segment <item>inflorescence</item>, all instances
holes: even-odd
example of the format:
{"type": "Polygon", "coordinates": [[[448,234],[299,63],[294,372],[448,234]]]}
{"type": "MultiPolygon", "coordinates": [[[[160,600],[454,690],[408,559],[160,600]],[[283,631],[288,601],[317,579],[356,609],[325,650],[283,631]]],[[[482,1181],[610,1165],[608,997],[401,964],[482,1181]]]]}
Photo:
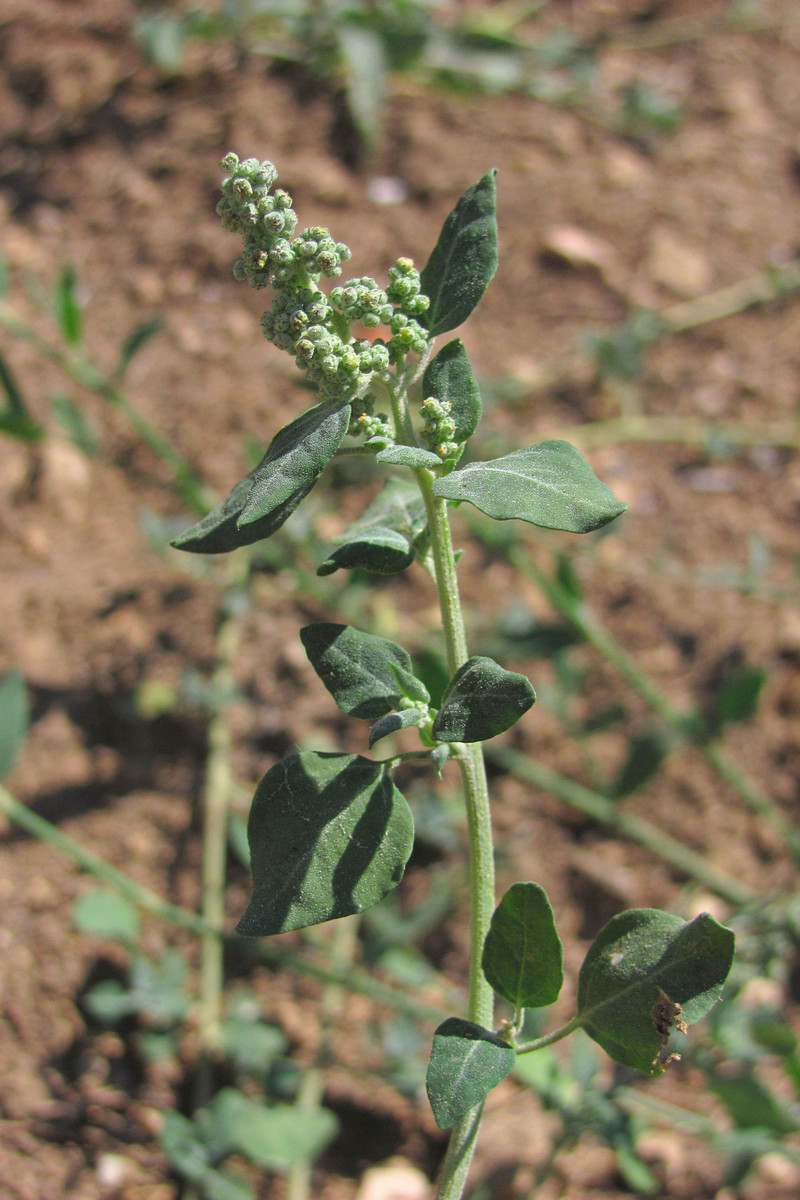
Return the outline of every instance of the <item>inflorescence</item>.
{"type": "MultiPolygon", "coordinates": [[[[352,251],[343,243],[334,241],[327,227],[310,227],[295,235],[298,219],[287,191],[272,188],[278,175],[273,163],[252,158],[241,160],[232,152],[222,160],[221,167],[229,173],[222,181],[223,197],[216,208],[224,227],[243,236],[243,253],[234,266],[234,276],[258,289],[268,287],[274,290],[272,306],[262,315],[262,331],[273,345],[292,354],[297,364],[322,397],[354,402],[352,432],[361,434],[374,444],[388,444],[393,436],[385,414],[372,415],[375,399],[373,385],[410,353],[424,354],[430,338],[420,321],[430,304],[420,289],[420,275],[410,258],[401,258],[389,270],[385,291],[370,277],[353,278],[335,286],[327,296],[318,285],[321,278],[339,279],[352,251]],[[387,326],[391,335],[388,339],[359,337],[351,331],[356,324],[368,329],[387,326]]],[[[427,421],[423,439],[444,458],[453,452],[446,412],[422,411],[427,421]]]]}

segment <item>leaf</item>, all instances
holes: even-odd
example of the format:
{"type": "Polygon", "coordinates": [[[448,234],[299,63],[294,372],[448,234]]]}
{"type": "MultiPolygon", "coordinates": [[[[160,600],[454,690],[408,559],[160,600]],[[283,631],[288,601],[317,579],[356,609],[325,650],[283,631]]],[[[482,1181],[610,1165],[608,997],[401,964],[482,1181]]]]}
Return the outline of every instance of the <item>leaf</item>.
{"type": "Polygon", "coordinates": [[[671,739],[667,733],[658,729],[651,729],[642,732],[634,736],[629,743],[627,756],[611,789],[611,796],[618,799],[630,794],[645,785],[658,771],[671,748],[671,739]]]}
{"type": "Polygon", "coordinates": [[[255,470],[236,484],[224,501],[197,523],[185,530],[169,543],[174,548],[194,553],[211,554],[227,552],[253,543],[270,536],[281,527],[311,489],[313,484],[299,490],[285,502],[259,521],[240,529],[237,522],[252,487],[255,475],[255,470]]]}
{"type": "Polygon", "coordinates": [[[379,718],[400,707],[405,698],[428,703],[429,697],[423,684],[414,676],[411,657],[402,647],[387,639],[335,623],[317,623],[301,628],[300,637],[310,662],[340,709],[352,716],[367,719],[379,718]]]}
{"type": "Polygon", "coordinates": [[[767,677],[766,671],[762,667],[744,666],[725,682],[716,697],[715,710],[712,720],[714,734],[720,733],[725,724],[747,721],[756,714],[760,694],[767,677]]]}
{"type": "Polygon", "coordinates": [[[750,1071],[745,1070],[736,1075],[728,1076],[716,1072],[709,1075],[708,1084],[711,1090],[723,1103],[738,1128],[763,1128],[769,1130],[779,1137],[796,1132],[798,1128],[798,1122],[788,1105],[783,1102],[750,1071]]]}
{"type": "Polygon", "coordinates": [[[97,454],[100,448],[100,443],[96,433],[85,415],[74,401],[69,396],[54,396],[51,400],[51,404],[54,415],[74,445],[89,457],[97,454]]]}
{"type": "Polygon", "coordinates": [[[13,669],[0,676],[0,781],[9,773],[26,738],[30,722],[30,713],[27,689],[22,675],[13,669]]]}
{"type": "Polygon", "coordinates": [[[663,1068],[661,1056],[670,1026],[678,1027],[678,1021],[692,1024],[703,1017],[718,1000],[733,959],[734,934],[705,913],[688,923],[676,916],[648,908],[629,910],[613,918],[597,935],[581,967],[578,985],[578,1014],[582,1028],[617,1062],[649,1074],[658,1074],[663,1068]]]}
{"type": "Polygon", "coordinates": [[[401,572],[414,562],[415,556],[413,545],[406,535],[387,528],[375,527],[357,538],[335,549],[316,571],[317,576],[327,576],[339,569],[362,569],[375,574],[388,575],[401,572]]]}
{"type": "Polygon", "coordinates": [[[536,702],[535,690],[524,675],[506,670],[489,657],[476,656],[469,659],[453,676],[444,694],[441,707],[433,723],[432,734],[438,741],[455,742],[475,742],[487,740],[509,729],[536,702]]]}
{"type": "Polygon", "coordinates": [[[408,466],[414,468],[433,468],[442,466],[442,461],[438,455],[422,448],[402,445],[394,445],[380,451],[376,456],[376,461],[387,464],[408,466]]]}
{"type": "Polygon", "coordinates": [[[386,88],[386,62],[382,40],[376,31],[348,22],[340,22],[336,31],[340,52],[346,68],[346,87],[347,106],[356,128],[365,145],[369,148],[376,144],[381,132],[381,120],[386,88]]]}
{"type": "Polygon", "coordinates": [[[58,321],[65,339],[70,345],[76,345],[82,340],[82,317],[81,308],[77,298],[77,280],[74,268],[71,263],[65,263],[62,267],[56,293],[56,313],[58,321]]]}
{"type": "Polygon", "coordinates": [[[486,1095],[509,1074],[514,1065],[516,1054],[514,1048],[492,1032],[474,1023],[458,1018],[448,1018],[435,1031],[426,1080],[427,1093],[437,1125],[443,1129],[449,1128],[474,1107],[485,1099],[486,1095]]]}
{"type": "Polygon", "coordinates": [[[475,308],[496,271],[498,262],[497,241],[495,173],[493,169],[464,193],[444,222],[438,241],[421,275],[421,291],[431,299],[430,308],[420,319],[426,326],[432,338],[459,326],[475,308]]]}
{"type": "Polygon", "coordinates": [[[253,1162],[266,1169],[287,1171],[300,1164],[312,1162],[336,1134],[338,1123],[333,1113],[325,1108],[302,1108],[297,1106],[279,1105],[268,1108],[251,1102],[242,1110],[236,1130],[236,1148],[253,1162]]]}
{"type": "Polygon", "coordinates": [[[369,747],[371,748],[376,742],[392,733],[404,728],[419,725],[427,715],[427,709],[417,708],[412,707],[398,712],[392,712],[381,718],[371,729],[369,735],[369,747]]]}
{"type": "Polygon", "coordinates": [[[482,966],[485,977],[496,992],[511,1003],[517,1012],[523,1008],[536,1008],[553,1004],[557,998],[563,982],[563,950],[556,928],[552,908],[543,887],[531,881],[513,884],[506,892],[494,913],[484,945],[482,966]]]}
{"type": "Polygon", "coordinates": [[[488,462],[472,463],[434,482],[433,490],[436,495],[455,501],[468,501],[487,515],[498,520],[522,519],[540,527],[582,533],[597,529],[621,514],[628,506],[616,500],[610,488],[599,480],[577,449],[565,441],[549,440],[488,462]]]}
{"type": "Polygon", "coordinates": [[[457,426],[452,440],[462,444],[474,433],[482,414],[480,390],[473,374],[471,365],[462,341],[455,339],[442,348],[424,371],[422,388],[424,398],[434,397],[441,401],[448,401],[451,405],[450,415],[457,426]]]}
{"type": "Polygon", "coordinates": [[[139,931],[139,920],[136,908],[122,896],[105,888],[93,888],[82,893],[73,904],[72,915],[77,928],[84,933],[127,941],[135,941],[139,931]]]}
{"type": "Polygon", "coordinates": [[[299,416],[276,435],[260,464],[235,485],[225,500],[200,521],[183,532],[170,543],[173,547],[190,552],[207,554],[227,552],[269,537],[280,528],[315,484],[323,467],[334,453],[346,430],[349,419],[349,406],[333,408],[330,401],[299,416]],[[265,510],[260,517],[240,526],[240,520],[248,508],[257,483],[259,488],[258,506],[265,510]],[[275,498],[284,495],[293,478],[299,485],[281,500],[275,498]],[[325,447],[331,452],[325,456],[325,447]]]}
{"type": "Polygon", "coordinates": [[[147,57],[166,74],[177,74],[180,70],[186,36],[184,22],[178,15],[164,11],[156,11],[139,18],[134,25],[134,32],[136,39],[141,45],[147,57]]]}
{"type": "Polygon", "coordinates": [[[162,1147],[173,1165],[180,1174],[191,1180],[198,1180],[210,1165],[208,1152],[199,1137],[194,1123],[183,1115],[173,1111],[166,1111],[163,1116],[159,1137],[162,1147]]]}
{"type": "Polygon", "coordinates": [[[415,558],[416,546],[427,528],[427,518],[423,501],[416,484],[406,484],[392,478],[369,506],[361,518],[349,525],[336,540],[340,545],[318,569],[318,575],[327,575],[341,567],[348,569],[357,567],[381,574],[395,573],[406,568],[415,558]]]}
{"type": "Polygon", "coordinates": [[[350,406],[337,400],[329,400],[303,413],[275,435],[264,457],[253,473],[253,485],[238,519],[238,526],[242,529],[267,517],[302,489],[309,490],[340,445],[347,431],[350,419],[350,406]]]}
{"type": "Polygon", "coordinates": [[[198,1181],[204,1200],[255,1200],[255,1193],[252,1187],[241,1177],[223,1169],[210,1167],[203,1172],[198,1181]]]}
{"type": "Polygon", "coordinates": [[[24,441],[39,441],[44,435],[44,430],[29,414],[20,387],[10,366],[0,353],[0,385],[5,393],[7,401],[6,411],[0,411],[0,431],[24,441]]]}
{"type": "Polygon", "coordinates": [[[363,910],[376,903],[399,883],[413,844],[413,821],[408,804],[389,778],[383,765],[356,755],[303,753],[286,758],[267,773],[256,790],[248,826],[254,892],[236,931],[241,934],[259,936],[308,926],[363,910]]]}
{"type": "Polygon", "coordinates": [[[156,315],[137,324],[122,344],[115,372],[116,377],[120,379],[124,376],[130,363],[134,357],[152,337],[163,328],[163,319],[161,315],[156,315]]]}

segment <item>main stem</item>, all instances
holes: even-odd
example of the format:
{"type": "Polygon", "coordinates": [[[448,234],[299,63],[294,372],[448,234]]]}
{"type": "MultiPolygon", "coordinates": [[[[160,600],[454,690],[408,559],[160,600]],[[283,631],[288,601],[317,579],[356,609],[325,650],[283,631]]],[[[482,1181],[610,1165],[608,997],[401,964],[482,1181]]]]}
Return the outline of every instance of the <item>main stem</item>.
{"type": "MultiPolygon", "coordinates": [[[[481,743],[458,745],[456,756],[463,780],[469,839],[470,939],[469,990],[469,1019],[487,1028],[493,1028],[493,992],[483,973],[481,964],[483,947],[493,912],[495,895],[493,846],[488,786],[481,743]]],[[[422,468],[415,472],[426,506],[431,549],[444,633],[448,671],[451,677],[467,660],[468,653],[447,504],[433,493],[433,475],[422,468]]],[[[461,1200],[480,1124],[482,1108],[479,1104],[453,1127],[439,1182],[438,1200],[461,1200]]]]}

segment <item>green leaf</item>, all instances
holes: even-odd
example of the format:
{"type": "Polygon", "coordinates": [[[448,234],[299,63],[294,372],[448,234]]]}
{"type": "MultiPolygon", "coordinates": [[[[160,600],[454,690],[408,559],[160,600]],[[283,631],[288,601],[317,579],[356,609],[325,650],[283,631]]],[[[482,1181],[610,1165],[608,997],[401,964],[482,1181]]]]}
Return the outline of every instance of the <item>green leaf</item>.
{"type": "Polygon", "coordinates": [[[630,794],[645,785],[658,771],[671,748],[672,740],[666,732],[654,728],[635,735],[629,743],[627,756],[611,789],[612,797],[618,799],[630,794]]]}
{"type": "Polygon", "coordinates": [[[362,569],[375,574],[387,575],[399,573],[413,563],[415,556],[414,547],[406,535],[389,528],[374,527],[359,537],[335,549],[316,571],[317,576],[327,576],[339,569],[362,569]]]}
{"type": "Polygon", "coordinates": [[[376,455],[376,461],[387,464],[407,466],[413,468],[423,467],[428,468],[440,467],[443,463],[439,456],[432,452],[419,447],[414,447],[402,445],[396,445],[384,449],[376,455]]]}
{"type": "Polygon", "coordinates": [[[309,490],[340,445],[347,431],[350,419],[350,406],[335,400],[329,400],[303,413],[275,435],[264,457],[253,473],[253,485],[237,521],[240,529],[263,520],[284,504],[301,489],[309,490]]]}
{"type": "Polygon", "coordinates": [[[39,441],[44,435],[44,430],[29,414],[20,387],[10,366],[0,353],[0,384],[6,396],[7,404],[5,411],[0,411],[0,431],[24,441],[39,441]]]}
{"type": "Polygon", "coordinates": [[[84,933],[127,941],[135,941],[139,931],[139,920],[137,910],[128,900],[116,893],[105,888],[94,888],[82,893],[73,904],[72,916],[77,928],[84,933]]]}
{"type": "Polygon", "coordinates": [[[364,910],[377,902],[399,883],[413,844],[413,820],[408,804],[387,775],[384,766],[357,755],[306,753],[294,755],[275,765],[261,781],[255,795],[248,825],[254,892],[236,932],[259,936],[304,927],[364,910]]]}
{"type": "Polygon", "coordinates": [[[346,68],[345,86],[348,109],[360,136],[367,147],[375,146],[381,132],[381,122],[386,86],[386,62],[382,39],[376,31],[346,22],[340,22],[336,31],[341,55],[346,68]]]}
{"type": "Polygon", "coordinates": [[[434,397],[441,401],[448,401],[451,405],[450,415],[457,426],[452,440],[462,444],[474,433],[482,414],[480,390],[474,376],[463,342],[459,339],[455,339],[442,348],[429,364],[423,375],[423,394],[425,398],[434,397]]]}
{"type": "Polygon", "coordinates": [[[23,678],[19,672],[13,669],[0,676],[0,781],[10,772],[27,735],[30,721],[29,703],[27,689],[23,678]]]}
{"type": "Polygon", "coordinates": [[[209,1154],[199,1137],[194,1123],[183,1115],[173,1111],[166,1111],[163,1116],[159,1137],[162,1148],[178,1172],[187,1179],[198,1180],[210,1166],[209,1154]]]}
{"type": "Polygon", "coordinates": [[[265,1072],[280,1054],[286,1051],[286,1039],[281,1030],[262,1021],[235,1017],[229,1017],[221,1023],[220,1030],[222,1045],[226,1055],[232,1059],[240,1072],[265,1072]]]}
{"type": "Polygon", "coordinates": [[[506,670],[489,657],[477,656],[471,658],[458,670],[449,683],[442,700],[442,704],[433,724],[432,733],[436,740],[450,742],[475,742],[487,740],[509,729],[535,702],[536,696],[533,687],[524,675],[506,670]]]}
{"type": "Polygon", "coordinates": [[[227,497],[203,519],[183,532],[170,543],[173,547],[190,552],[210,554],[227,552],[269,537],[281,527],[315,484],[324,465],[334,453],[345,433],[349,419],[349,406],[333,408],[330,401],[301,415],[277,434],[259,465],[235,485],[227,497]],[[254,500],[256,507],[265,509],[261,516],[240,525],[241,518],[250,505],[257,483],[260,496],[254,500]],[[285,494],[293,479],[298,485],[295,490],[285,494]],[[331,449],[325,457],[325,447],[331,449]]]}
{"type": "Polygon", "coordinates": [[[733,959],[734,934],[705,913],[688,923],[678,917],[653,909],[636,909],[617,915],[600,931],[588,952],[580,971],[578,986],[578,1014],[582,1028],[616,1061],[651,1075],[663,1071],[662,1053],[670,1027],[679,1027],[679,1021],[691,1024],[703,1017],[718,1000],[733,959]]]}
{"type": "Polygon", "coordinates": [[[224,1169],[210,1167],[203,1172],[198,1181],[204,1200],[255,1200],[255,1193],[252,1187],[241,1177],[224,1169]]]}
{"type": "Polygon", "coordinates": [[[496,992],[513,1005],[516,1011],[550,1005],[557,999],[563,982],[563,951],[549,899],[541,886],[531,881],[513,884],[506,892],[494,913],[484,945],[482,966],[485,977],[496,992]]]}
{"type": "Polygon", "coordinates": [[[97,454],[100,448],[100,442],[96,433],[85,415],[75,402],[69,396],[52,396],[51,404],[54,416],[65,431],[74,445],[89,457],[97,454]]]}
{"type": "Polygon", "coordinates": [[[288,1105],[278,1105],[268,1108],[251,1101],[246,1101],[241,1109],[235,1130],[235,1143],[237,1150],[259,1166],[270,1170],[287,1171],[300,1164],[312,1162],[336,1134],[338,1123],[333,1113],[325,1108],[304,1108],[288,1105]]]}
{"type": "Polygon", "coordinates": [[[180,951],[169,947],[158,960],[151,960],[140,954],[136,955],[132,963],[130,997],[133,1011],[146,1015],[150,1021],[159,1026],[169,1026],[177,1023],[184,1017],[191,1006],[191,1001],[185,989],[187,970],[186,960],[180,951]]]}
{"type": "Polygon", "coordinates": [[[416,486],[392,478],[369,506],[361,518],[349,525],[336,541],[341,544],[317,570],[320,575],[330,574],[340,567],[351,568],[359,567],[379,574],[395,573],[406,568],[414,560],[416,546],[427,528],[427,519],[423,500],[416,486]]]}
{"type": "Polygon", "coordinates": [[[186,36],[184,21],[178,15],[162,10],[150,13],[138,19],[134,25],[134,34],[148,58],[166,74],[177,74],[180,70],[186,36]]]}
{"type": "Polygon", "coordinates": [[[426,1080],[427,1093],[437,1125],[443,1129],[449,1128],[474,1107],[485,1099],[486,1095],[509,1074],[514,1065],[516,1054],[513,1048],[494,1033],[474,1023],[458,1018],[448,1018],[435,1031],[426,1080]]]}
{"type": "Polygon", "coordinates": [[[81,308],[77,298],[77,280],[74,268],[71,263],[65,263],[62,267],[56,293],[56,315],[65,340],[71,345],[76,345],[82,340],[82,317],[81,308]]]}
{"type": "Polygon", "coordinates": [[[340,709],[352,716],[373,720],[399,708],[405,698],[428,703],[429,697],[423,684],[414,676],[411,657],[402,647],[387,639],[335,623],[317,623],[301,628],[300,636],[310,662],[340,709]]]}
{"type": "Polygon", "coordinates": [[[137,1011],[136,1003],[130,992],[118,981],[113,979],[103,981],[91,989],[83,996],[82,1001],[89,1013],[97,1020],[109,1024],[115,1024],[124,1017],[137,1011]]]}
{"type": "Polygon", "coordinates": [[[116,377],[120,379],[124,376],[131,361],[134,357],[155,334],[160,331],[163,326],[163,319],[160,314],[148,319],[137,324],[122,344],[115,372],[116,377]]]}
{"type": "Polygon", "coordinates": [[[435,494],[453,501],[468,501],[487,515],[498,520],[521,519],[544,528],[583,533],[599,528],[623,513],[628,506],[616,500],[610,488],[599,480],[577,449],[566,441],[550,440],[488,462],[472,463],[434,482],[433,489],[435,494]]]}
{"type": "Polygon", "coordinates": [[[401,711],[389,713],[376,722],[369,734],[369,745],[370,749],[379,740],[401,729],[417,725],[427,716],[427,709],[412,707],[401,711]]]}
{"type": "Polygon", "coordinates": [[[473,311],[496,272],[498,260],[497,241],[495,173],[493,169],[464,193],[444,222],[438,241],[421,275],[421,291],[431,299],[430,308],[420,319],[426,326],[432,338],[459,326],[473,311]]]}
{"type": "Polygon", "coordinates": [[[762,689],[767,677],[766,671],[762,667],[744,666],[724,683],[716,698],[715,709],[712,720],[713,732],[718,734],[726,724],[747,721],[755,715],[762,689]]]}
{"type": "Polygon", "coordinates": [[[727,1076],[719,1073],[712,1074],[708,1081],[710,1089],[723,1103],[738,1128],[765,1128],[780,1137],[798,1131],[798,1122],[789,1106],[783,1102],[748,1069],[736,1075],[727,1076]]]}

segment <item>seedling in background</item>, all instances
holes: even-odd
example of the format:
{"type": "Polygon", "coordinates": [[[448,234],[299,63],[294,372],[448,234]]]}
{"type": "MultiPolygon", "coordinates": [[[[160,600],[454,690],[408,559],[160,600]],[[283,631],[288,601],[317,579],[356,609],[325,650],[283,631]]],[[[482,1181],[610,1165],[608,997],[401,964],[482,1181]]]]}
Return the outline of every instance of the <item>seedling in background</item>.
{"type": "Polygon", "coordinates": [[[311,623],[300,634],[311,664],[343,713],[371,722],[370,750],[390,733],[417,730],[420,748],[382,758],[304,750],[275,765],[259,784],[248,823],[254,892],[237,930],[252,937],[278,933],[357,913],[377,903],[399,883],[415,839],[412,812],[397,783],[405,760],[427,761],[437,775],[449,759],[460,770],[469,832],[470,936],[468,1014],[449,1018],[436,1030],[427,1076],[428,1092],[438,1125],[453,1129],[439,1184],[440,1199],[462,1196],[485,1096],[511,1072],[519,1054],[531,1053],[581,1028],[619,1062],[647,1074],[659,1074],[670,1059],[669,1034],[702,1018],[718,999],[733,956],[733,934],[704,913],[691,922],[649,908],[622,913],[605,926],[589,949],[578,979],[576,1014],[564,1027],[529,1042],[522,1035],[525,1010],[552,1005],[562,984],[562,950],[549,900],[536,882],[515,883],[495,909],[491,816],[482,743],[512,727],[536,701],[528,679],[467,648],[449,508],[466,502],[496,520],[520,519],[540,527],[586,534],[617,518],[625,508],[568,442],[546,441],[485,462],[460,460],[481,418],[480,394],[463,344],[456,338],[434,354],[435,339],[462,324],[478,304],[498,265],[494,172],[489,172],[463,195],[445,222],[437,244],[421,273],[408,258],[398,258],[385,289],[363,275],[323,291],[319,280],[339,278],[352,252],[321,226],[296,232],[297,216],[272,163],[227,155],[219,213],[226,228],[243,236],[243,254],[233,267],[236,278],[274,294],[261,326],[272,344],[292,354],[320,401],[275,434],[262,460],[213,511],[174,540],[177,548],[204,554],[231,551],[273,535],[299,506],[337,454],[369,456],[405,481],[401,501],[394,479],[368,517],[350,528],[342,548],[322,565],[322,574],[356,565],[377,574],[395,574],[417,563],[433,578],[439,602],[448,679],[441,701],[434,703],[407,650],[386,638],[333,622],[311,623]],[[509,1005],[511,1016],[498,1027],[493,1014],[495,993],[509,1005]],[[361,336],[383,325],[386,337],[361,336]]]}

